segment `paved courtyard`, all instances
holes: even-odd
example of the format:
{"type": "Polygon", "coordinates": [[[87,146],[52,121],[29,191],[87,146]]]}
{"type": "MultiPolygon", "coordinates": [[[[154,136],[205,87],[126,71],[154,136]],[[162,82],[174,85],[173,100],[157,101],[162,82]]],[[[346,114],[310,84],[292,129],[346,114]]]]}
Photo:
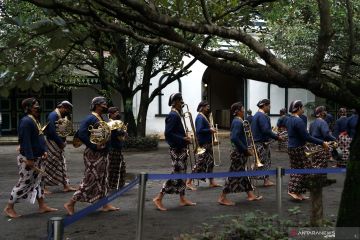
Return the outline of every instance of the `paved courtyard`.
{"type": "MultiPolygon", "coordinates": [[[[228,195],[230,199],[236,202],[235,206],[227,207],[217,204],[217,200],[222,188],[208,188],[206,183],[200,183],[199,189],[193,192],[187,191],[186,196],[198,204],[193,207],[179,207],[178,202],[178,196],[168,194],[164,198],[164,205],[168,208],[168,212],[161,212],[155,209],[152,199],[160,190],[163,181],[148,181],[147,186],[144,219],[144,239],[173,239],[183,233],[189,233],[202,228],[202,223],[216,225],[218,221],[217,216],[224,215],[240,215],[250,211],[261,210],[270,213],[276,213],[276,187],[267,188],[259,187],[260,193],[264,196],[263,200],[254,202],[247,202],[245,193],[228,195]]],[[[96,212],[65,228],[65,239],[134,239],[136,226],[137,202],[137,186],[119,198],[113,201],[114,205],[120,207],[120,211],[108,213],[96,212]]],[[[10,219],[4,216],[0,218],[1,239],[46,239],[47,220],[54,216],[65,216],[63,205],[72,195],[72,193],[63,193],[60,187],[52,187],[53,194],[47,196],[46,201],[51,207],[57,207],[59,211],[47,214],[37,214],[37,205],[33,205],[23,202],[16,204],[16,210],[24,216],[18,219],[10,219]]],[[[124,152],[130,177],[139,172],[160,173],[168,173],[172,170],[168,154],[168,148],[165,142],[160,142],[159,149],[155,151],[145,152],[124,152]]],[[[8,199],[10,191],[18,179],[16,161],[16,145],[0,146],[0,205],[4,207],[8,199]]],[[[336,183],[324,189],[324,211],[326,218],[334,221],[336,218],[345,176],[341,174],[334,174],[329,177],[337,179],[336,183]]],[[[83,148],[75,149],[69,144],[66,149],[66,154],[71,184],[78,185],[81,180],[84,167],[82,157],[83,148]]],[[[288,176],[285,175],[282,194],[284,215],[287,216],[287,210],[298,206],[301,210],[301,216],[304,221],[308,220],[308,214],[310,206],[310,201],[294,202],[287,197],[287,188],[288,176]]],[[[230,144],[228,138],[221,138],[221,150],[222,162],[221,166],[215,168],[214,172],[224,172],[228,170],[230,164],[229,159],[230,144]]],[[[272,151],[273,169],[277,166],[289,167],[288,153],[276,152],[274,144],[272,151]]],[[[89,204],[77,203],[76,210],[86,207],[89,204]]],[[[225,179],[216,179],[222,185],[225,179]]],[[[275,177],[271,177],[274,182],[275,177]]]]}

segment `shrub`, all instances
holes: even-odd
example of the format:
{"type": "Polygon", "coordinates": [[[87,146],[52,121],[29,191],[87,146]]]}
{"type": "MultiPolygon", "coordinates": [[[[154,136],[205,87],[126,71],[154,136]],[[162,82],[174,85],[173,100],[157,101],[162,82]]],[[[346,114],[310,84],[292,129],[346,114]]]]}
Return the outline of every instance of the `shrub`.
{"type": "MultiPolygon", "coordinates": [[[[174,239],[181,240],[250,240],[265,239],[270,240],[289,239],[289,230],[293,227],[309,227],[309,225],[300,221],[298,214],[301,212],[297,206],[293,209],[289,209],[290,217],[295,220],[281,219],[276,215],[269,215],[266,213],[258,210],[258,211],[246,213],[240,216],[238,215],[227,215],[216,217],[219,220],[216,227],[208,224],[203,224],[202,233],[183,234],[174,239]]],[[[331,225],[329,222],[325,225],[331,225]]]]}
{"type": "Polygon", "coordinates": [[[158,135],[149,135],[151,136],[139,137],[128,137],[125,141],[123,149],[126,151],[127,150],[131,150],[146,151],[158,149],[159,137],[158,135]]]}

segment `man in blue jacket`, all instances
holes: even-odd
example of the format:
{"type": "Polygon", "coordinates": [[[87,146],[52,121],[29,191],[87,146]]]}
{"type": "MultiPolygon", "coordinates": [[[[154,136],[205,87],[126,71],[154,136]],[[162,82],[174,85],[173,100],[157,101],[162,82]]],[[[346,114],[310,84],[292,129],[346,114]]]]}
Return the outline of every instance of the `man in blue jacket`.
{"type": "MultiPolygon", "coordinates": [[[[181,93],[175,93],[170,96],[168,105],[171,106],[171,111],[167,116],[165,120],[165,139],[170,147],[170,155],[172,162],[173,169],[172,173],[178,174],[181,173],[186,173],[187,167],[188,149],[188,145],[191,141],[189,137],[186,135],[184,127],[182,123],[182,108],[184,103],[182,97],[181,93]]],[[[167,180],[164,184],[160,192],[153,200],[154,203],[158,210],[164,211],[168,210],[163,206],[162,200],[165,194],[180,194],[180,206],[192,206],[197,204],[185,198],[186,185],[184,179],[175,179],[173,180],[167,180]]]]}
{"type": "Polygon", "coordinates": [[[41,109],[38,101],[34,98],[28,98],[22,101],[22,106],[26,114],[20,121],[18,130],[18,134],[20,147],[20,152],[17,158],[17,162],[19,167],[19,173],[20,177],[17,184],[12,189],[9,201],[4,210],[4,213],[9,217],[14,218],[21,217],[16,212],[14,208],[15,203],[21,200],[26,200],[34,204],[36,198],[38,202],[40,214],[41,213],[56,211],[58,210],[47,206],[44,201],[44,192],[41,186],[41,175],[44,174],[44,163],[47,159],[47,149],[43,132],[43,128],[38,120],[39,118],[41,109]]]}

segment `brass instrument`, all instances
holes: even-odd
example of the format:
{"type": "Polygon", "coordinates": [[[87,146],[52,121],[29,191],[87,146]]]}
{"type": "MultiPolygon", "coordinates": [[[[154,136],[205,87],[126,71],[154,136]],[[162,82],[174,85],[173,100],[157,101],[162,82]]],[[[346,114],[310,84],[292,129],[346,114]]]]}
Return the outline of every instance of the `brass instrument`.
{"type": "MultiPolygon", "coordinates": [[[[324,148],[320,145],[315,145],[315,147],[312,147],[308,145],[305,145],[305,156],[308,157],[312,157],[314,154],[324,151],[324,148]]],[[[338,147],[338,143],[335,141],[329,141],[328,144],[330,148],[336,149],[338,147]]]]}
{"type": "Polygon", "coordinates": [[[125,124],[120,120],[111,120],[108,122],[102,121],[96,122],[95,126],[91,125],[87,128],[90,132],[90,142],[94,144],[101,145],[105,144],[110,138],[111,134],[111,131],[117,129],[125,131],[127,130],[127,125],[125,124]]]}
{"type": "Polygon", "coordinates": [[[250,121],[244,120],[243,123],[244,130],[248,144],[248,148],[252,151],[253,151],[255,159],[255,166],[252,166],[253,169],[253,167],[258,168],[263,166],[263,164],[261,162],[257,152],[253,137],[251,129],[251,126],[249,122],[250,121]]]}
{"type": "MultiPolygon", "coordinates": [[[[95,126],[91,125],[88,128],[88,129],[90,133],[90,142],[97,145],[103,145],[109,140],[111,135],[111,131],[116,129],[121,130],[125,132],[127,131],[127,124],[125,124],[120,120],[110,120],[109,122],[101,121],[97,122],[95,126]]],[[[74,136],[73,142],[73,146],[76,148],[81,146],[82,144],[81,140],[78,137],[78,132],[76,132],[74,136]]]]}
{"type": "MultiPolygon", "coordinates": [[[[196,131],[192,116],[192,115],[189,110],[189,108],[187,104],[184,104],[184,108],[186,106],[187,111],[183,112],[182,115],[183,120],[186,133],[191,139],[192,151],[191,151],[189,146],[188,144],[189,152],[191,152],[194,154],[194,161],[196,158],[196,156],[201,154],[205,153],[206,149],[200,147],[198,141],[198,139],[196,135],[196,131]],[[191,130],[189,130],[188,125],[186,122],[186,118],[188,118],[190,123],[191,130]]],[[[190,161],[191,169],[192,167],[191,154],[190,156],[190,161]]]]}
{"type": "Polygon", "coordinates": [[[218,128],[216,123],[214,128],[214,122],[212,113],[210,113],[209,118],[211,128],[213,128],[217,131],[216,132],[212,134],[212,146],[214,162],[214,166],[220,166],[221,162],[220,144],[219,140],[218,139],[218,128]],[[216,162],[215,151],[214,145],[218,146],[216,148],[218,160],[218,162],[216,162]]]}
{"type": "Polygon", "coordinates": [[[73,125],[71,121],[66,117],[65,118],[61,118],[59,119],[55,122],[56,130],[56,134],[59,136],[64,138],[72,134],[73,132],[73,125]]]}

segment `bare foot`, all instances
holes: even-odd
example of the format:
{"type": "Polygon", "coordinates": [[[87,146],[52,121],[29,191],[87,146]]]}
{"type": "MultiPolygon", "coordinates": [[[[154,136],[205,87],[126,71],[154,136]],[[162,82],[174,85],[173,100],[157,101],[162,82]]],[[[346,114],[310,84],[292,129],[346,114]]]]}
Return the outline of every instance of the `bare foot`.
{"type": "Polygon", "coordinates": [[[247,200],[250,201],[257,201],[262,199],[264,197],[260,196],[256,196],[252,197],[248,197],[247,200]]]}
{"type": "Polygon", "coordinates": [[[302,197],[297,194],[288,192],[289,197],[290,196],[295,200],[302,200],[302,197]]]}
{"type": "Polygon", "coordinates": [[[78,189],[71,186],[65,186],[63,190],[63,192],[70,192],[75,191],[78,189]]]}
{"type": "Polygon", "coordinates": [[[13,208],[6,207],[3,211],[5,215],[6,215],[11,218],[17,218],[21,216],[22,215],[18,215],[13,208]]]}
{"type": "Polygon", "coordinates": [[[184,198],[180,200],[180,205],[183,206],[194,206],[197,204],[195,203],[194,203],[187,199],[184,198]]]}
{"type": "Polygon", "coordinates": [[[220,198],[219,197],[218,202],[220,205],[230,206],[234,206],[235,204],[235,203],[231,201],[226,198],[220,198]]]}
{"type": "Polygon", "coordinates": [[[58,211],[58,209],[49,207],[50,206],[45,205],[39,208],[39,213],[43,213],[50,212],[58,211]]]}
{"type": "Polygon", "coordinates": [[[74,207],[74,205],[70,203],[66,203],[65,202],[64,207],[66,210],[68,214],[69,215],[73,215],[75,210],[74,207]]]}
{"type": "Polygon", "coordinates": [[[44,189],[44,193],[45,195],[49,195],[53,193],[52,192],[46,189],[44,189]]]}
{"type": "Polygon", "coordinates": [[[120,208],[113,206],[109,204],[107,204],[103,206],[101,210],[101,211],[106,212],[112,211],[116,211],[120,210],[120,208]]]}
{"type": "Polygon", "coordinates": [[[276,184],[274,183],[269,180],[268,180],[264,182],[264,186],[267,187],[273,186],[276,184]]]}
{"type": "Polygon", "coordinates": [[[195,191],[198,189],[191,184],[186,184],[186,187],[188,190],[195,191]]]}
{"type": "Polygon", "coordinates": [[[167,209],[163,206],[162,202],[163,201],[158,198],[154,198],[153,201],[158,210],[163,211],[167,211],[167,209]]]}
{"type": "Polygon", "coordinates": [[[209,186],[211,188],[219,187],[223,186],[214,182],[210,183],[209,186]]]}
{"type": "Polygon", "coordinates": [[[307,200],[311,197],[300,195],[303,201],[304,200],[307,200]]]}

